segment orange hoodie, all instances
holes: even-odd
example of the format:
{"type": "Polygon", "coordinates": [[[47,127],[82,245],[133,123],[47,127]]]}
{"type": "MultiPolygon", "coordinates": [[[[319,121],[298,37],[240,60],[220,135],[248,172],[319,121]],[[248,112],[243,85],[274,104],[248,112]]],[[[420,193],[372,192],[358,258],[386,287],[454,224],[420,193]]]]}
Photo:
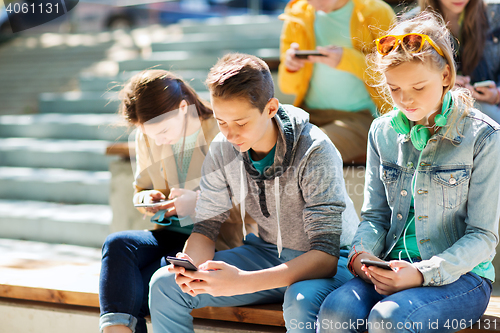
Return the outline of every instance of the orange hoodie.
{"type": "MultiPolygon", "coordinates": [[[[378,109],[382,109],[384,102],[375,89],[366,84],[370,78],[365,75],[367,68],[365,56],[373,50],[375,40],[386,32],[395,18],[394,12],[388,4],[381,0],[353,0],[354,8],[350,23],[351,37],[353,48],[343,48],[343,54],[337,69],[349,72],[365,82],[366,87],[378,109]]],[[[308,90],[310,81],[313,71],[313,64],[307,64],[300,70],[296,72],[291,72],[286,69],[284,63],[286,50],[290,48],[291,43],[297,42],[302,50],[311,50],[316,49],[315,35],[314,31],[315,9],[305,0],[292,0],[287,5],[283,14],[278,17],[284,21],[280,44],[280,62],[278,77],[278,84],[283,93],[295,95],[294,105],[299,106],[301,105],[308,90]]]]}

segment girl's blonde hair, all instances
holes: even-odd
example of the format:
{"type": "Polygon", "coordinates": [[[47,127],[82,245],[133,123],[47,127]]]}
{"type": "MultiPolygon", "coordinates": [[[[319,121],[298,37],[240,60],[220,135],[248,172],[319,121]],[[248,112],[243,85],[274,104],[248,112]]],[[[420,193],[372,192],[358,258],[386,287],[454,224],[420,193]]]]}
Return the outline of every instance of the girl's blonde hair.
{"type": "MultiPolygon", "coordinates": [[[[451,116],[466,112],[473,104],[473,100],[468,90],[454,88],[456,77],[456,68],[453,57],[452,37],[444,21],[440,15],[433,12],[422,12],[414,18],[398,22],[389,30],[387,34],[392,35],[402,35],[410,33],[417,33],[427,35],[440,48],[444,55],[442,57],[426,40],[421,50],[417,53],[409,52],[403,45],[399,45],[397,49],[384,56],[375,51],[368,56],[369,65],[371,68],[371,72],[374,77],[375,85],[379,90],[381,95],[390,105],[394,105],[384,73],[392,68],[407,62],[419,62],[423,64],[427,64],[438,71],[444,71],[447,64],[450,69],[450,85],[444,88],[443,97],[449,91],[453,89],[452,93],[455,108],[448,118],[448,124],[453,123],[451,116]],[[454,112],[459,109],[463,112],[454,112]]],[[[391,110],[381,110],[381,113],[385,113],[391,110]]]]}

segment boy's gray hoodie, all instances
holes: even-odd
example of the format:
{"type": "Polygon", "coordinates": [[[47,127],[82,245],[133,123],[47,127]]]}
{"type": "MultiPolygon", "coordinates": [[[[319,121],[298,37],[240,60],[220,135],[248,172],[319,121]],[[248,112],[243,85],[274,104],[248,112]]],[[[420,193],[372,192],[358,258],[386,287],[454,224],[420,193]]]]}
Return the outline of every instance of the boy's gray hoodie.
{"type": "Polygon", "coordinates": [[[353,204],[346,192],[343,176],[343,166],[340,154],[326,135],[317,127],[309,123],[308,114],[301,109],[288,105],[280,105],[280,109],[274,118],[280,131],[276,146],[274,162],[262,175],[254,168],[248,156],[248,152],[240,153],[220,132],[212,142],[202,167],[201,191],[196,210],[196,221],[193,231],[204,235],[215,241],[218,234],[221,223],[226,220],[233,202],[241,205],[242,216],[247,212],[259,225],[259,235],[264,241],[277,245],[280,254],[282,247],[301,251],[318,250],[339,257],[340,247],[349,246],[359,223],[353,204]]]}

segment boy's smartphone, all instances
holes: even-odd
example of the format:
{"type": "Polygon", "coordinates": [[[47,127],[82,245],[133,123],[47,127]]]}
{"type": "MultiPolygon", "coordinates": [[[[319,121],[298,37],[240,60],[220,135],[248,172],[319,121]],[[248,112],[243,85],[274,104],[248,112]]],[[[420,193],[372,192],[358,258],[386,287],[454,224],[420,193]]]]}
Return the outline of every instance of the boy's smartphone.
{"type": "Polygon", "coordinates": [[[389,262],[384,262],[366,259],[361,259],[361,264],[363,264],[366,266],[375,266],[384,269],[388,270],[392,270],[391,265],[390,267],[389,262]]]}
{"type": "Polygon", "coordinates": [[[149,203],[144,203],[134,204],[135,207],[153,207],[165,205],[170,203],[174,201],[175,200],[163,200],[161,201],[149,203]]]}
{"type": "Polygon", "coordinates": [[[483,87],[485,87],[496,86],[496,85],[495,81],[489,80],[485,80],[487,81],[483,81],[477,82],[473,84],[474,88],[483,87]]]}
{"type": "Polygon", "coordinates": [[[183,267],[187,270],[191,270],[196,271],[197,269],[197,267],[188,260],[186,259],[179,258],[168,256],[166,258],[167,261],[175,266],[178,266],[183,267]]]}
{"type": "Polygon", "coordinates": [[[295,57],[296,57],[300,59],[307,59],[309,55],[310,56],[325,56],[325,55],[316,50],[299,50],[295,52],[295,57]]]}

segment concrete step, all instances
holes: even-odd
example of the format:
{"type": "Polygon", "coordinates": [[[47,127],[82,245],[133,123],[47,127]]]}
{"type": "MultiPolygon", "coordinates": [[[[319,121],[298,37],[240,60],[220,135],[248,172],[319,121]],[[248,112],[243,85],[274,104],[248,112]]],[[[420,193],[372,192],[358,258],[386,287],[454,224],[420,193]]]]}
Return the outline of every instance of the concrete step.
{"type": "Polygon", "coordinates": [[[81,204],[108,204],[109,198],[109,193],[110,173],[106,171],[92,171],[70,170],[51,168],[42,169],[15,167],[0,167],[0,199],[21,200],[38,200],[62,203],[81,204]]]}
{"type": "Polygon", "coordinates": [[[159,43],[153,43],[151,46],[153,52],[172,51],[190,51],[194,52],[198,51],[211,51],[228,50],[242,52],[247,52],[247,50],[266,48],[279,48],[280,42],[280,32],[279,30],[273,35],[267,35],[261,36],[257,35],[253,36],[241,36],[236,34],[232,35],[223,34],[198,33],[179,36],[175,36],[167,41],[159,43]]]}
{"type": "MultiPolygon", "coordinates": [[[[192,70],[207,70],[215,64],[220,57],[227,53],[223,50],[204,54],[200,53],[183,51],[176,51],[154,52],[147,59],[137,59],[127,60],[119,62],[119,71],[129,71],[140,70],[146,68],[167,68],[174,71],[191,69],[192,70]]],[[[275,48],[266,48],[250,50],[246,50],[248,54],[252,54],[261,58],[264,60],[274,60],[279,59],[279,50],[278,46],[275,48]]]]}
{"type": "Polygon", "coordinates": [[[113,113],[117,112],[119,104],[118,95],[114,92],[67,92],[63,93],[44,93],[39,95],[39,112],[43,113],[113,113]]]}
{"type": "Polygon", "coordinates": [[[56,168],[98,171],[108,171],[111,160],[116,160],[118,156],[106,156],[106,148],[112,143],[108,141],[96,140],[65,140],[45,139],[23,138],[0,138],[0,160],[3,166],[19,167],[42,168],[56,168]]]}
{"type": "Polygon", "coordinates": [[[202,23],[198,23],[191,21],[185,20],[179,26],[185,34],[198,33],[223,33],[227,35],[231,34],[250,35],[265,35],[271,32],[274,33],[281,30],[283,22],[275,16],[263,16],[241,16],[221,18],[211,18],[206,20],[202,23]]]}
{"type": "MultiPolygon", "coordinates": [[[[121,90],[128,80],[134,75],[141,71],[128,71],[112,77],[97,77],[89,75],[81,75],[79,79],[79,86],[81,91],[117,91],[121,90]]],[[[207,90],[204,82],[208,74],[208,70],[182,70],[180,71],[175,71],[175,73],[189,83],[194,90],[201,91],[207,90]]]]}
{"type": "MultiPolygon", "coordinates": [[[[0,200],[0,230],[3,238],[24,239],[43,242],[71,244],[93,247],[101,247],[109,232],[109,227],[112,217],[112,213],[110,207],[106,205],[69,205],[50,202],[36,201],[0,200]]],[[[29,257],[33,259],[34,254],[29,257]]]]}
{"type": "Polygon", "coordinates": [[[47,113],[45,114],[15,115],[0,115],[0,137],[22,137],[63,139],[88,140],[127,141],[130,130],[127,126],[118,126],[121,120],[120,116],[116,114],[69,114],[47,113]]]}

